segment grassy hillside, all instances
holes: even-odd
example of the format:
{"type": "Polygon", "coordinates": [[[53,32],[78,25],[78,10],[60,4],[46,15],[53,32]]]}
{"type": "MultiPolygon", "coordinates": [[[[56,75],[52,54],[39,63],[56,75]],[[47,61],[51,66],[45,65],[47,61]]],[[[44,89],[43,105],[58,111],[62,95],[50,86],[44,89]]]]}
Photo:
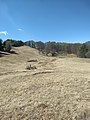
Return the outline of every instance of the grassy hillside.
{"type": "Polygon", "coordinates": [[[0,120],[90,120],[90,59],[85,59],[75,58],[77,57],[71,58],[67,57],[65,58],[47,57],[40,55],[37,50],[34,49],[29,47],[23,46],[24,47],[14,48],[13,47],[14,51],[18,54],[11,54],[0,58],[0,120]],[[29,70],[26,69],[26,66],[29,66],[31,63],[31,66],[36,66],[37,69],[33,69],[29,70]],[[31,60],[38,60],[35,62],[27,62],[31,60]]]}

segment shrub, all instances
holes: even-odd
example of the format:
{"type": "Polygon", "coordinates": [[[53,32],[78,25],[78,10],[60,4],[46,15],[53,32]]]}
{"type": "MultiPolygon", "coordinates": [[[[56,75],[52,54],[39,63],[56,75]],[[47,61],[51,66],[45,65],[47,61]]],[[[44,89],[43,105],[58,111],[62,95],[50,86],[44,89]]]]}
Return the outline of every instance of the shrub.
{"type": "Polygon", "coordinates": [[[4,50],[7,52],[10,52],[11,48],[11,42],[10,41],[6,41],[4,46],[4,50]]]}
{"type": "Polygon", "coordinates": [[[3,46],[2,39],[0,39],[0,51],[4,50],[3,49],[3,46]]]}
{"type": "Polygon", "coordinates": [[[90,51],[89,51],[85,54],[86,58],[90,58],[90,51]]]}
{"type": "Polygon", "coordinates": [[[31,64],[25,67],[27,68],[25,69],[29,70],[33,69],[37,69],[36,66],[31,66],[31,64]]]}
{"type": "Polygon", "coordinates": [[[82,45],[79,50],[79,57],[84,58],[86,58],[86,55],[85,55],[88,51],[87,45],[86,44],[82,44],[82,45]]]}

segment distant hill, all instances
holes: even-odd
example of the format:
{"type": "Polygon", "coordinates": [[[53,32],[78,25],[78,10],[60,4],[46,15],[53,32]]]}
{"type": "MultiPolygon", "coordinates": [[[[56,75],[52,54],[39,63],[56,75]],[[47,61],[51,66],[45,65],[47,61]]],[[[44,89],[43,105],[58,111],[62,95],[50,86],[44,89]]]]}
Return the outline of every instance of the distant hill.
{"type": "Polygon", "coordinates": [[[90,45],[90,41],[88,41],[86,42],[84,43],[90,45]]]}

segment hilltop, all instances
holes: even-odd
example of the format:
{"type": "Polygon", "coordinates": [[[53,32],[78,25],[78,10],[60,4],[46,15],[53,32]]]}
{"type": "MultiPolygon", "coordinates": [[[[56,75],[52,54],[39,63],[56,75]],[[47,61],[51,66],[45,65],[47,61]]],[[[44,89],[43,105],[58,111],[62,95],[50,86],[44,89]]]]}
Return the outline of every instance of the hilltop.
{"type": "Polygon", "coordinates": [[[12,47],[15,52],[15,53],[9,55],[5,55],[5,56],[0,58],[0,120],[89,120],[90,118],[90,59],[79,58],[75,57],[70,58],[68,57],[50,57],[44,56],[41,54],[39,54],[39,51],[35,49],[25,46],[21,46],[23,47],[12,47]],[[30,65],[36,67],[36,69],[27,70],[26,67],[30,65]]]}

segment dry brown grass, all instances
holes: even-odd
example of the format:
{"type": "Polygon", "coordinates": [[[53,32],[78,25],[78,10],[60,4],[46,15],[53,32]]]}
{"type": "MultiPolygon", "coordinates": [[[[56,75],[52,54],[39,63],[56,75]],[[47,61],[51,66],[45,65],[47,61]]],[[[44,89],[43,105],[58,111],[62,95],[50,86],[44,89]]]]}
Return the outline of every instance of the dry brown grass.
{"type": "Polygon", "coordinates": [[[13,54],[0,58],[0,120],[90,120],[90,59],[81,59],[73,57],[71,58],[65,57],[67,58],[58,58],[46,57],[41,55],[34,49],[28,48],[30,47],[22,47],[13,49],[19,54],[13,54]],[[34,70],[27,70],[25,69],[28,64],[34,65],[38,68],[34,70]],[[37,62],[33,62],[29,63],[27,61],[31,60],[36,58],[37,62]]]}

